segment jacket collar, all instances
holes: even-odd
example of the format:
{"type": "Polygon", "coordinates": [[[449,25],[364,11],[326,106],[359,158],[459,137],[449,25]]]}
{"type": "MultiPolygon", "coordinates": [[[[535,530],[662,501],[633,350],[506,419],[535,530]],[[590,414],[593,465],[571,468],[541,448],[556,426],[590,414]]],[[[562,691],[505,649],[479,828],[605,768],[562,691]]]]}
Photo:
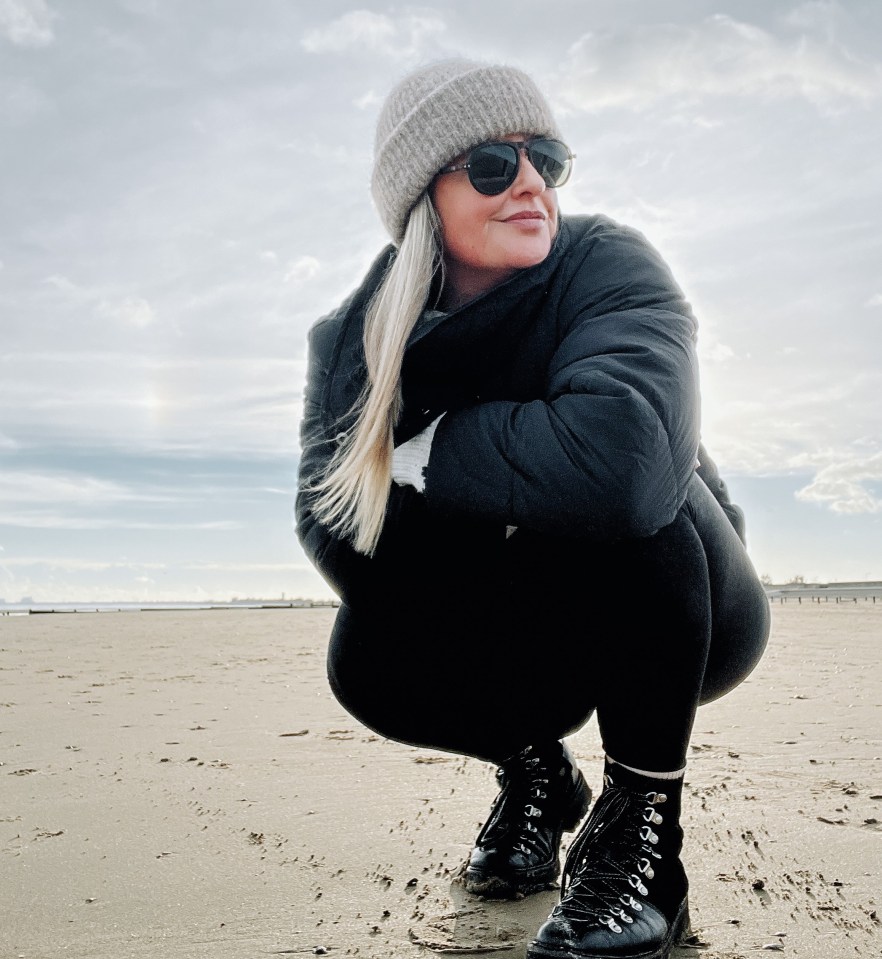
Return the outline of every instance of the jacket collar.
{"type": "Polygon", "coordinates": [[[487,291],[453,311],[433,316],[416,326],[409,337],[407,347],[408,351],[442,324],[469,322],[477,314],[485,314],[489,311],[495,316],[507,314],[522,298],[528,291],[545,285],[561,260],[568,245],[567,238],[571,229],[565,218],[561,216],[557,233],[548,255],[541,263],[520,271],[503,283],[487,291]]]}
{"type": "MultiPolygon", "coordinates": [[[[541,263],[518,272],[510,279],[451,312],[433,315],[417,325],[409,337],[404,358],[403,379],[428,384],[436,379],[469,378],[469,368],[482,361],[483,348],[473,349],[478,344],[485,346],[502,334],[509,343],[516,337],[519,323],[528,321],[531,303],[543,296],[551,278],[568,250],[572,228],[563,216],[550,253],[541,263]]],[[[337,422],[353,407],[363,386],[365,371],[362,339],[366,308],[397,253],[390,244],[376,259],[360,288],[337,312],[342,321],[341,334],[325,386],[325,407],[337,422]]]]}

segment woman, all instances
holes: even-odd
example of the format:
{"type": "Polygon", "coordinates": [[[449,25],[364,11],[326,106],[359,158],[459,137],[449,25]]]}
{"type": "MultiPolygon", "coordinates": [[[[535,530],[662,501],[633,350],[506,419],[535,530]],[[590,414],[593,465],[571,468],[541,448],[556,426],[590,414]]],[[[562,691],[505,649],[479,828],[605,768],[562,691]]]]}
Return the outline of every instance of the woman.
{"type": "Polygon", "coordinates": [[[699,442],[695,319],[662,260],[640,234],[600,216],[561,217],[556,196],[574,162],[543,97],[529,78],[517,69],[458,60],[431,64],[404,79],[389,95],[378,120],[372,188],[379,211],[392,239],[352,297],[311,329],[297,516],[302,547],[342,599],[329,647],[329,677],[335,696],[357,719],[387,738],[482,758],[497,765],[501,791],[463,872],[466,889],[485,896],[520,898],[557,880],[562,831],[574,831],[589,808],[590,791],[563,739],[596,713],[605,749],[604,789],[566,857],[559,904],[529,946],[529,957],[665,957],[688,926],[687,881],[681,861],[680,800],[687,748],[696,707],[736,686],[757,663],[767,639],[768,604],[736,530],[741,518],[699,442]]]}

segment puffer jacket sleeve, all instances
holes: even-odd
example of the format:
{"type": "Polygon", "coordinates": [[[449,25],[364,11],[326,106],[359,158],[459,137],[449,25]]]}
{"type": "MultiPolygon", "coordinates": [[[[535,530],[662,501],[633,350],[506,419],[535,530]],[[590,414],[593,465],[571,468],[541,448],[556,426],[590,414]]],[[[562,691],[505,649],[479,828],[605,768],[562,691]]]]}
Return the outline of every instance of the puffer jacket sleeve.
{"type": "Polygon", "coordinates": [[[695,467],[699,430],[699,401],[694,316],[663,260],[638,232],[612,223],[571,251],[566,284],[556,305],[560,339],[548,369],[545,396],[529,402],[489,401],[447,414],[438,426],[427,471],[426,496],[431,508],[478,515],[497,522],[560,535],[605,539],[648,536],[673,521],[695,467]]]}
{"type": "Polygon", "coordinates": [[[702,443],[698,451],[698,465],[695,471],[709,489],[725,513],[743,544],[746,544],[746,527],[744,511],[731,500],[727,485],[720,475],[716,465],[702,443]]]}
{"type": "Polygon", "coordinates": [[[390,560],[400,554],[401,544],[395,541],[408,534],[411,524],[403,522],[405,516],[413,518],[424,508],[419,495],[411,488],[393,487],[390,492],[383,534],[374,556],[370,558],[356,551],[350,542],[319,522],[312,510],[313,496],[308,487],[324,470],[336,446],[334,426],[324,408],[324,391],[337,333],[334,323],[320,321],[309,331],[308,362],[301,433],[301,456],[298,474],[298,488],[295,503],[296,532],[305,554],[344,603],[362,606],[368,597],[373,603],[387,595],[394,578],[390,576],[390,560]]]}
{"type": "Polygon", "coordinates": [[[313,496],[309,490],[310,484],[320,477],[334,450],[334,442],[325,425],[323,411],[323,396],[328,375],[328,368],[335,338],[333,329],[329,321],[320,321],[308,331],[307,371],[300,431],[301,449],[295,510],[297,536],[308,558],[335,590],[340,592],[335,571],[354,558],[346,555],[349,548],[316,519],[312,509],[313,496]]]}

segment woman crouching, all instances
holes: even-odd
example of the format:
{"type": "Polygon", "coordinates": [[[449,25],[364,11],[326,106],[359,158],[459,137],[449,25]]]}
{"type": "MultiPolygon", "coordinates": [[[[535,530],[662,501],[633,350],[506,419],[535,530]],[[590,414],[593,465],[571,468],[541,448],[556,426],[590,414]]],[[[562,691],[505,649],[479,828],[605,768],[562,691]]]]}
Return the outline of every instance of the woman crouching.
{"type": "Polygon", "coordinates": [[[518,898],[557,881],[562,832],[576,830],[590,807],[590,790],[563,740],[596,714],[605,751],[604,788],[566,856],[559,903],[527,949],[530,959],[666,958],[688,924],[688,882],[681,860],[680,805],[687,750],[696,708],[741,683],[762,655],[769,628],[768,603],[742,543],[741,515],[700,444],[695,317],[661,258],[639,233],[601,216],[561,216],[556,192],[569,178],[574,160],[543,97],[528,76],[514,68],[456,60],[431,64],[405,78],[386,99],[377,126],[372,194],[392,240],[349,300],[311,329],[297,513],[299,537],[308,556],[342,599],[328,649],[329,677],[335,695],[352,715],[386,738],[480,758],[499,766],[500,793],[464,870],[466,889],[479,895],[518,898]]]}

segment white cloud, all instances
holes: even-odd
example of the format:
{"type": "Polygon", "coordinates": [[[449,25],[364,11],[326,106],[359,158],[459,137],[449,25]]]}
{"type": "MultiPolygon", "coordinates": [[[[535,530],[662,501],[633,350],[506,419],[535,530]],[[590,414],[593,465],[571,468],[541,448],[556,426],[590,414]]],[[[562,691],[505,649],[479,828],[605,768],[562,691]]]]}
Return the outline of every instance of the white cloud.
{"type": "Polygon", "coordinates": [[[45,278],[44,282],[64,294],[72,298],[87,298],[91,296],[91,293],[75,283],[66,276],[58,274],[54,274],[45,278]]]}
{"type": "Polygon", "coordinates": [[[181,568],[195,570],[219,570],[236,572],[241,571],[265,571],[284,572],[308,568],[301,564],[287,562],[283,563],[254,563],[228,562],[224,563],[205,561],[204,562],[182,563],[181,568]]]}
{"type": "Polygon", "coordinates": [[[4,77],[0,97],[0,112],[4,126],[8,129],[18,126],[26,126],[34,122],[49,121],[53,114],[57,115],[57,103],[47,92],[31,79],[21,76],[4,77]]]}
{"type": "Polygon", "coordinates": [[[806,502],[812,502],[829,507],[834,513],[847,514],[874,513],[882,511],[882,500],[874,488],[882,482],[882,451],[868,457],[855,457],[849,460],[832,463],[819,471],[811,483],[796,493],[797,498],[806,502]]]}
{"type": "Polygon", "coordinates": [[[26,447],[34,443],[108,445],[117,450],[232,450],[284,455],[296,445],[296,427],[300,413],[305,360],[281,357],[177,358],[138,356],[132,353],[72,351],[65,353],[9,353],[6,358],[16,377],[0,376],[0,430],[26,447]]]}
{"type": "Polygon", "coordinates": [[[368,90],[365,94],[355,100],[354,105],[361,110],[372,108],[381,104],[383,99],[372,90],[368,90]]]}
{"type": "Polygon", "coordinates": [[[308,52],[319,53],[333,52],[339,53],[357,46],[363,46],[375,49],[388,44],[395,36],[396,26],[390,17],[364,10],[350,11],[323,27],[311,30],[302,39],[301,44],[308,52]]]}
{"type": "Polygon", "coordinates": [[[292,283],[296,285],[301,285],[314,278],[321,268],[321,264],[319,260],[311,256],[303,256],[292,263],[289,267],[284,279],[286,283],[292,283]]]}
{"type": "Polygon", "coordinates": [[[830,0],[809,0],[809,2],[800,4],[787,14],[784,21],[800,28],[815,28],[819,27],[825,29],[828,33],[832,33],[840,11],[839,4],[830,0]]]}
{"type": "Polygon", "coordinates": [[[56,569],[80,571],[103,571],[121,569],[162,571],[168,569],[168,564],[163,562],[139,562],[100,560],[91,560],[80,558],[53,556],[17,556],[5,560],[6,565],[12,568],[24,568],[40,566],[56,569]]]}
{"type": "Polygon", "coordinates": [[[247,524],[235,521],[181,522],[170,521],[166,522],[131,521],[112,518],[93,518],[69,516],[62,514],[33,512],[29,513],[0,514],[0,525],[13,527],[54,530],[190,530],[233,531],[245,528],[247,524]]]}
{"type": "MultiPolygon", "coordinates": [[[[726,473],[745,476],[820,475],[826,468],[838,463],[862,462],[877,454],[880,445],[876,439],[864,443],[862,437],[878,437],[877,397],[880,385],[879,377],[855,375],[848,381],[826,384],[822,372],[807,378],[789,375],[776,358],[772,363],[752,372],[753,364],[745,359],[732,366],[741,392],[717,393],[718,376],[705,376],[702,385],[702,430],[711,454],[726,473]]],[[[727,365],[715,369],[722,377],[731,367],[727,365]]]]}
{"type": "Polygon", "coordinates": [[[705,116],[695,116],[688,119],[693,125],[703,130],[712,130],[717,129],[723,126],[723,121],[719,119],[709,118],[705,116]]]}
{"type": "Polygon", "coordinates": [[[114,482],[76,473],[50,474],[11,471],[0,475],[0,501],[7,505],[30,503],[63,503],[89,506],[141,499],[126,487],[114,482]]]}
{"type": "Polygon", "coordinates": [[[0,33],[17,46],[37,48],[48,46],[54,39],[52,24],[55,15],[43,0],[0,0],[0,33]]]}
{"type": "Polygon", "coordinates": [[[595,111],[612,107],[647,108],[669,94],[694,99],[706,96],[744,96],[770,99],[802,97],[822,106],[841,101],[867,102],[882,95],[882,67],[877,63],[867,63],[827,39],[802,33],[783,39],[760,28],[719,13],[694,26],[670,24],[649,24],[625,31],[584,34],[569,50],[562,71],[560,98],[565,107],[578,111],[595,111]]]}
{"type": "Polygon", "coordinates": [[[144,298],[127,297],[117,302],[101,301],[98,306],[99,313],[103,316],[124,324],[130,325],[139,329],[143,329],[152,324],[156,318],[149,303],[144,298]]]}
{"type": "Polygon", "coordinates": [[[736,354],[734,350],[726,344],[717,342],[705,349],[701,347],[699,350],[701,361],[713,364],[722,364],[734,358],[736,354]]]}
{"type": "Polygon", "coordinates": [[[156,17],[159,12],[159,4],[158,0],[120,0],[122,6],[131,13],[147,17],[156,17]]]}
{"type": "Polygon", "coordinates": [[[874,295],[864,304],[868,307],[877,307],[882,306],[882,292],[874,295]]]}
{"type": "Polygon", "coordinates": [[[323,27],[311,30],[300,40],[303,48],[312,53],[341,53],[353,50],[367,50],[389,56],[400,57],[413,57],[421,50],[426,40],[444,32],[446,28],[443,20],[431,14],[409,14],[398,19],[366,10],[356,10],[345,14],[323,27]]]}
{"type": "Polygon", "coordinates": [[[84,286],[72,281],[69,277],[59,274],[54,274],[44,278],[44,283],[52,287],[73,303],[92,303],[99,316],[106,318],[118,323],[143,329],[155,321],[155,314],[147,299],[135,296],[111,297],[103,296],[101,290],[84,286]]]}

